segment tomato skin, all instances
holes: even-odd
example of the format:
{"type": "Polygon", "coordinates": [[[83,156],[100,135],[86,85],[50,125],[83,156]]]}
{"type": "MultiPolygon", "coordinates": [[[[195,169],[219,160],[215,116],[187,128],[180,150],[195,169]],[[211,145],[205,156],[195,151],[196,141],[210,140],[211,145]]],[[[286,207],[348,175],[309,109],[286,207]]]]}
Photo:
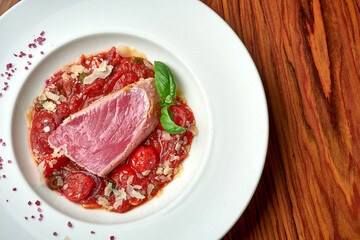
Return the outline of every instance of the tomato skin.
{"type": "Polygon", "coordinates": [[[152,171],[158,165],[159,161],[159,157],[157,153],[150,147],[139,146],[134,152],[133,152],[131,156],[129,161],[134,170],[141,174],[147,171],[152,171]]]}
{"type": "Polygon", "coordinates": [[[89,176],[82,172],[70,172],[70,174],[65,178],[64,183],[62,190],[65,197],[71,201],[78,201],[88,196],[88,195],[91,191],[95,183],[93,179],[89,176]]]}
{"type": "Polygon", "coordinates": [[[43,175],[44,173],[45,178],[49,178],[53,173],[55,171],[59,169],[59,167],[67,163],[69,160],[68,158],[64,156],[58,157],[53,157],[52,154],[49,154],[42,159],[43,162],[44,160],[44,170],[43,175]]]}
{"type": "Polygon", "coordinates": [[[137,179],[137,177],[135,171],[127,165],[117,168],[113,173],[112,173],[108,176],[112,179],[119,185],[122,186],[126,186],[129,178],[132,176],[134,176],[133,181],[137,179]]]}

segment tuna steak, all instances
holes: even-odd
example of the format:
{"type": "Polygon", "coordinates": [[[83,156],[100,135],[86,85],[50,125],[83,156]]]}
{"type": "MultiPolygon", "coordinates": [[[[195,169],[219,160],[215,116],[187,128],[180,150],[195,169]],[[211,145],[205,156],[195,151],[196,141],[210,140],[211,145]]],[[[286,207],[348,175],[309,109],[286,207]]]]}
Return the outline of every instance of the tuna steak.
{"type": "Polygon", "coordinates": [[[120,164],[124,162],[131,153],[156,127],[159,123],[160,113],[160,109],[157,103],[160,99],[157,92],[154,79],[143,79],[116,92],[108,95],[98,100],[91,105],[72,115],[68,118],[49,136],[48,140],[51,147],[57,150],[61,150],[64,154],[79,165],[85,168],[89,171],[99,176],[104,177],[120,164]]]}

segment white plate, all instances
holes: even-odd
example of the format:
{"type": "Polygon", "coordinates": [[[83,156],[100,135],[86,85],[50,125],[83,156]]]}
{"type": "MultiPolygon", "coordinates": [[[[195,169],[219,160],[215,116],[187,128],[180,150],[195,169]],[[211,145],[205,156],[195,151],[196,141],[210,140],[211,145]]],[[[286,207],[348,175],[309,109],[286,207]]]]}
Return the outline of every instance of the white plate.
{"type": "Polygon", "coordinates": [[[0,111],[0,138],[7,143],[5,147],[0,144],[0,155],[3,160],[0,171],[0,239],[50,239],[56,231],[60,240],[67,236],[71,239],[109,239],[112,235],[117,239],[129,238],[136,239],[211,239],[220,238],[228,231],[245,209],[254,192],[262,172],[267,148],[268,132],[267,106],[261,82],[255,67],[248,53],[238,38],[225,22],[200,1],[150,1],[142,0],[124,1],[110,0],[76,1],[66,0],[58,1],[24,0],[0,18],[0,73],[4,73],[9,62],[17,69],[9,81],[0,76],[0,111]],[[150,60],[160,60],[169,65],[175,75],[178,86],[182,90],[194,112],[200,134],[195,138],[190,155],[184,162],[184,171],[181,176],[166,187],[163,195],[136,209],[124,214],[109,213],[101,210],[86,210],[53,193],[41,184],[27,146],[27,133],[24,115],[27,107],[42,88],[47,77],[60,67],[74,60],[82,53],[87,54],[101,51],[120,44],[132,46],[146,53],[150,60]],[[43,45],[31,49],[27,46],[44,30],[46,40],[43,45]],[[33,203],[40,199],[43,218],[40,222],[38,207],[33,203]],[[30,59],[26,56],[21,58],[13,56],[21,51],[34,56],[30,59]],[[6,91],[2,90],[6,81],[9,87],[6,91]],[[69,220],[74,227],[66,226],[69,220]]]}

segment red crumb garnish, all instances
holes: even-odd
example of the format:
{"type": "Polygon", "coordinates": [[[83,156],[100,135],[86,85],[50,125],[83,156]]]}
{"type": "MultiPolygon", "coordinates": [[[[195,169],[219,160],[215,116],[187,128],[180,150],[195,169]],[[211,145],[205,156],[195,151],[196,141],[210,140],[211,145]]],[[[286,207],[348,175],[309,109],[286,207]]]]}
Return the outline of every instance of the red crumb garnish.
{"type": "Polygon", "coordinates": [[[32,203],[31,201],[28,201],[28,204],[29,206],[33,204],[32,203]]]}
{"type": "Polygon", "coordinates": [[[30,217],[33,219],[36,217],[33,215],[30,217]]]}
{"type": "Polygon", "coordinates": [[[53,232],[53,235],[56,236],[58,235],[57,232],[53,232]]]}
{"type": "Polygon", "coordinates": [[[14,188],[11,190],[16,191],[17,191],[17,188],[14,188]]]}
{"type": "Polygon", "coordinates": [[[91,234],[95,234],[95,231],[91,231],[91,234]]]}
{"type": "Polygon", "coordinates": [[[25,220],[28,220],[28,217],[25,217],[25,220]]]}
{"type": "Polygon", "coordinates": [[[38,206],[40,206],[40,204],[41,204],[39,200],[38,200],[34,203],[38,206]]]}
{"type": "Polygon", "coordinates": [[[69,226],[67,227],[71,227],[70,228],[74,226],[72,224],[69,220],[67,224],[69,226]]]}
{"type": "Polygon", "coordinates": [[[110,236],[110,240],[114,240],[116,238],[114,236],[110,236]]]}
{"type": "Polygon", "coordinates": [[[8,160],[8,163],[11,164],[13,162],[10,160],[8,160]]]}
{"type": "Polygon", "coordinates": [[[42,212],[42,209],[40,208],[37,209],[38,212],[42,212]]]}

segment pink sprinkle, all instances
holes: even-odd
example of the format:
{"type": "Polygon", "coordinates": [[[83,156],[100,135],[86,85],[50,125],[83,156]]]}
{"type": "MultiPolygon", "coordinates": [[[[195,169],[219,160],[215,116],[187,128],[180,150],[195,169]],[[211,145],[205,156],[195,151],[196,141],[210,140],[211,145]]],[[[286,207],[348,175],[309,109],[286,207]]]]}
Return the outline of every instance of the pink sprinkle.
{"type": "Polygon", "coordinates": [[[12,63],[8,63],[6,66],[6,67],[8,71],[11,67],[12,69],[12,63]]]}
{"type": "Polygon", "coordinates": [[[33,215],[30,217],[33,219],[36,217],[33,215]]]}
{"type": "Polygon", "coordinates": [[[3,141],[2,146],[6,146],[6,143],[4,142],[3,141]]]}
{"type": "Polygon", "coordinates": [[[43,214],[39,214],[40,218],[43,218],[43,214]]]}
{"type": "Polygon", "coordinates": [[[26,66],[25,69],[26,70],[30,69],[26,66]]]}
{"type": "Polygon", "coordinates": [[[45,32],[43,30],[40,34],[40,36],[44,36],[45,32]]]}
{"type": "Polygon", "coordinates": [[[37,209],[38,212],[42,212],[42,209],[40,208],[37,209]]]}
{"type": "Polygon", "coordinates": [[[31,54],[29,54],[28,57],[31,58],[34,56],[31,54]]]}
{"type": "Polygon", "coordinates": [[[58,235],[57,232],[53,232],[53,235],[56,236],[58,235]]]}
{"type": "Polygon", "coordinates": [[[16,57],[18,57],[18,55],[16,54],[12,54],[16,57]]]}
{"type": "Polygon", "coordinates": [[[40,221],[42,221],[42,218],[37,219],[40,221]]]}
{"type": "Polygon", "coordinates": [[[7,80],[10,80],[10,77],[7,77],[7,80]]]}
{"type": "Polygon", "coordinates": [[[28,204],[29,206],[33,204],[32,203],[31,201],[28,201],[28,204]]]}
{"type": "Polygon", "coordinates": [[[0,168],[1,171],[3,169],[1,165],[0,168]]]}
{"type": "Polygon", "coordinates": [[[3,178],[6,178],[6,175],[2,175],[3,178]]]}
{"type": "Polygon", "coordinates": [[[8,198],[6,201],[7,202],[9,202],[8,198]]]}
{"type": "Polygon", "coordinates": [[[2,93],[0,93],[0,98],[2,95],[2,93]]]}
{"type": "Polygon", "coordinates": [[[17,188],[14,188],[11,190],[16,191],[17,191],[17,188]]]}
{"type": "Polygon", "coordinates": [[[114,236],[110,236],[110,240],[114,240],[116,238],[114,236]]]}
{"type": "Polygon", "coordinates": [[[29,61],[26,62],[28,63],[26,64],[31,65],[31,62],[29,61]]]}
{"type": "Polygon", "coordinates": [[[27,45],[29,46],[27,47],[32,48],[36,48],[37,47],[35,43],[32,43],[27,45]]]}
{"type": "Polygon", "coordinates": [[[45,53],[42,51],[39,53],[42,55],[45,53]]]}
{"type": "Polygon", "coordinates": [[[0,75],[2,77],[4,77],[4,74],[2,72],[0,75]]]}
{"type": "Polygon", "coordinates": [[[8,82],[4,82],[4,85],[8,85],[8,82]]]}
{"type": "Polygon", "coordinates": [[[69,227],[71,228],[73,226],[71,222],[69,220],[67,224],[68,226],[69,227]]]}
{"type": "Polygon", "coordinates": [[[48,79],[44,82],[47,84],[51,83],[50,82],[50,80],[48,79]]]}
{"type": "Polygon", "coordinates": [[[14,73],[16,71],[13,69],[11,69],[11,72],[14,73]]]}
{"type": "Polygon", "coordinates": [[[13,162],[10,160],[8,160],[8,163],[11,164],[13,162]]]}
{"type": "Polygon", "coordinates": [[[91,234],[95,234],[95,231],[91,231],[91,234]]]}
{"type": "Polygon", "coordinates": [[[0,143],[4,140],[0,139],[0,143]]]}
{"type": "Polygon", "coordinates": [[[39,45],[42,45],[43,43],[46,39],[47,38],[39,37],[36,39],[39,45]]]}
{"type": "Polygon", "coordinates": [[[25,217],[25,220],[28,220],[28,217],[25,217]]]}
{"type": "Polygon", "coordinates": [[[40,204],[41,204],[39,200],[38,200],[34,203],[38,206],[40,206],[40,204]]]}

